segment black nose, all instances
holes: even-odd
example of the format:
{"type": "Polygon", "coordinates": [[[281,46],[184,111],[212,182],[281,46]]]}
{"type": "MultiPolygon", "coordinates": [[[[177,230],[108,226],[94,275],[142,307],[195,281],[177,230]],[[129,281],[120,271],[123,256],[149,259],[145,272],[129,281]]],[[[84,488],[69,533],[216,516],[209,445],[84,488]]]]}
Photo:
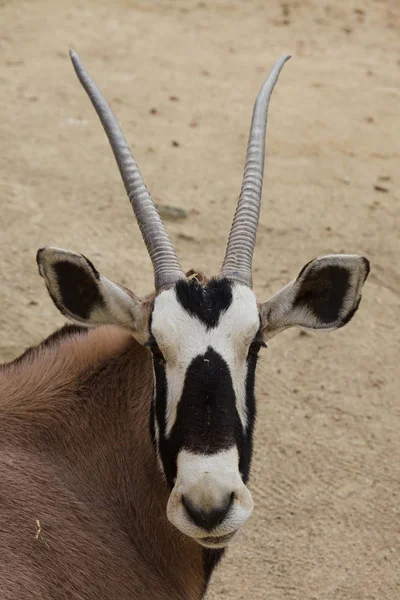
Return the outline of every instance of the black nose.
{"type": "Polygon", "coordinates": [[[234,497],[233,493],[228,496],[222,505],[209,511],[194,505],[186,498],[182,495],[182,503],[194,523],[199,527],[208,531],[210,531],[219,525],[224,519],[230,510],[234,497]]]}

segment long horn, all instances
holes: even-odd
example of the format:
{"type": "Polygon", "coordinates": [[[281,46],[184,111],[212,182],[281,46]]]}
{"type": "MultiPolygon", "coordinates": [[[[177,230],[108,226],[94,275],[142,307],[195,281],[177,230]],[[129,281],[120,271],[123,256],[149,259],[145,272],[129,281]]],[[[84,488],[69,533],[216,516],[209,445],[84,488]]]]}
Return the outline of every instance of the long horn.
{"type": "Polygon", "coordinates": [[[79,57],[74,51],[70,50],[71,59],[76,73],[82,85],[89,97],[98,115],[106,133],[115,157],[130,201],[153,265],[155,281],[155,287],[157,292],[174,283],[179,279],[185,277],[172,244],[152,199],[146,187],[141,173],[133,157],[127,142],[115,117],[104,97],[85,69],[79,57]]]}
{"type": "Polygon", "coordinates": [[[267,116],[270,97],[283,66],[290,56],[283,56],[275,64],[263,85],[257,97],[254,107],[249,139],[242,187],[229,237],[225,256],[221,271],[221,276],[233,279],[251,287],[252,283],[252,261],[256,238],[260,209],[263,179],[267,116]]]}

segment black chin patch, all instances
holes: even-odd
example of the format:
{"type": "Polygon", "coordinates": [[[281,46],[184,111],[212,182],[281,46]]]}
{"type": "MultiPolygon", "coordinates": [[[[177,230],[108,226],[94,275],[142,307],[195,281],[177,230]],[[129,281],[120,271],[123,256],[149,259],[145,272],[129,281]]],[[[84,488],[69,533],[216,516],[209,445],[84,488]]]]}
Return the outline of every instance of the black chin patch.
{"type": "Polygon", "coordinates": [[[177,299],[184,309],[201,320],[206,325],[210,328],[217,326],[220,316],[228,309],[232,302],[232,285],[229,279],[211,279],[204,287],[195,279],[186,280],[182,279],[177,283],[175,287],[177,299]]]}
{"type": "Polygon", "coordinates": [[[204,582],[204,588],[203,592],[205,595],[212,574],[214,570],[218,565],[224,555],[225,549],[208,549],[204,548],[202,552],[203,554],[203,564],[205,581],[204,582]]]}

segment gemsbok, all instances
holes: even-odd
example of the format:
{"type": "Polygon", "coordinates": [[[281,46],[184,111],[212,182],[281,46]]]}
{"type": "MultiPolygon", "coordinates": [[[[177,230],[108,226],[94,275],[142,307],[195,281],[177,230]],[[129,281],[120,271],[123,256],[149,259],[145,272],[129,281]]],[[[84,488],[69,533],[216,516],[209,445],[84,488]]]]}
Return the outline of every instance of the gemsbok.
{"type": "Polygon", "coordinates": [[[247,486],[251,465],[256,408],[254,385],[258,354],[268,339],[293,325],[325,331],[346,325],[357,310],[369,268],[368,260],[358,255],[326,255],[305,264],[298,277],[267,301],[258,303],[252,290],[252,258],[255,245],[262,189],[267,113],[270,97],[279,74],[288,57],[279,59],[259,92],[254,107],[242,187],[220,274],[210,279],[196,271],[185,274],[116,119],[75,52],[71,51],[73,66],[105,129],[154,268],[155,292],[143,298],[101,275],[90,261],[81,254],[52,247],[41,248],[36,256],[40,273],[58,310],[80,324],[67,325],[0,370],[0,600],[197,600],[204,596],[212,573],[227,546],[253,512],[253,499],[247,486]]]}

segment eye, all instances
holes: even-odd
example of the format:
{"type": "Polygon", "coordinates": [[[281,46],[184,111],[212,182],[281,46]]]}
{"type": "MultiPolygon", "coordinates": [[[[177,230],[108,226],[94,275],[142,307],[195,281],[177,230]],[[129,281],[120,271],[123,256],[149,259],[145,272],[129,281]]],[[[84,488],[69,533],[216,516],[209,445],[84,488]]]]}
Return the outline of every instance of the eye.
{"type": "Polygon", "coordinates": [[[267,348],[267,344],[265,342],[262,338],[262,337],[257,336],[252,342],[249,347],[248,355],[253,355],[253,356],[258,354],[261,348],[267,348]]]}
{"type": "Polygon", "coordinates": [[[165,362],[165,359],[163,354],[158,346],[159,345],[155,345],[151,350],[154,357],[155,358],[159,360],[161,360],[165,362]]]}
{"type": "Polygon", "coordinates": [[[145,347],[148,347],[151,351],[155,360],[165,362],[165,358],[156,341],[154,338],[152,338],[145,343],[145,347]]]}

